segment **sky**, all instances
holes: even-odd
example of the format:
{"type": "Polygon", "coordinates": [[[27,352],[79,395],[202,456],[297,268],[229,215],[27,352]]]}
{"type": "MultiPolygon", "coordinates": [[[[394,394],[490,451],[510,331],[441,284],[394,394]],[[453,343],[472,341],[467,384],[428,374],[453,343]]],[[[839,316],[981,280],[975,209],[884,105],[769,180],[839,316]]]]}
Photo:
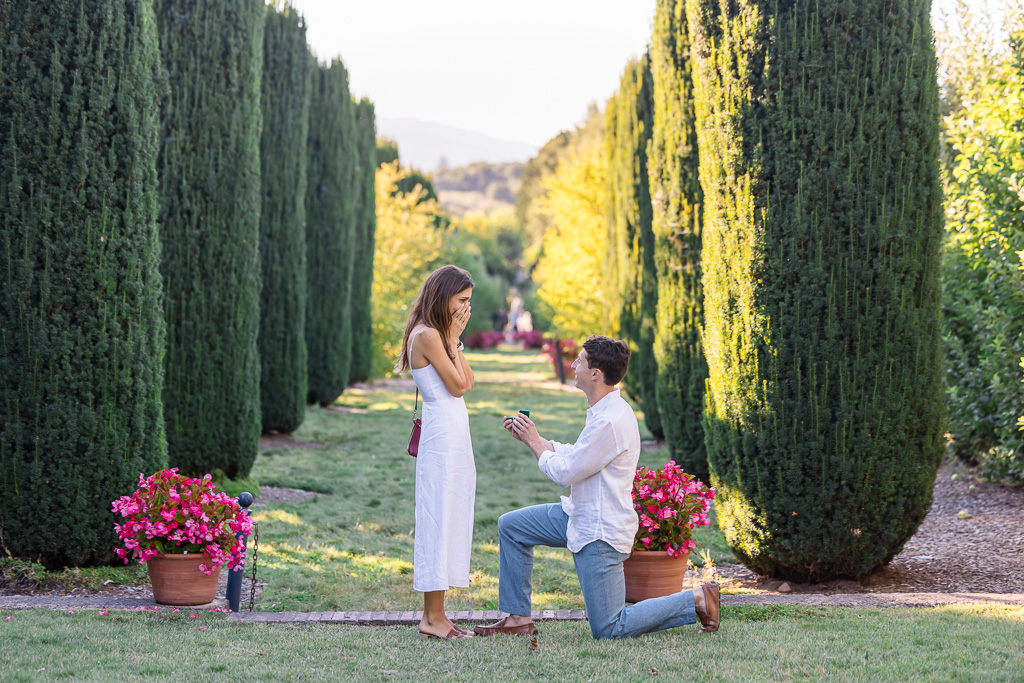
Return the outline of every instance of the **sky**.
{"type": "MultiPolygon", "coordinates": [[[[373,99],[378,116],[389,118],[411,117],[483,133],[494,138],[525,142],[538,147],[559,132],[581,122],[591,101],[602,105],[615,92],[628,59],[643,54],[650,36],[655,0],[517,0],[513,2],[475,0],[291,0],[307,21],[307,42],[322,61],[339,55],[349,70],[352,93],[373,99]]],[[[956,0],[933,0],[933,15],[952,8],[956,0]]],[[[972,7],[999,6],[1003,0],[967,0],[972,7]]]]}

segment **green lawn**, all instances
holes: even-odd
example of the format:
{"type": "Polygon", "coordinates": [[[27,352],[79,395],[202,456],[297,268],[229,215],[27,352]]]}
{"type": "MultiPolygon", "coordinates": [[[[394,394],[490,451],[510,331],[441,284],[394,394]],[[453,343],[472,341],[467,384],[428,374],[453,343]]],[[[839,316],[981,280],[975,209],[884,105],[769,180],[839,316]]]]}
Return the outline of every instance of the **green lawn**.
{"type": "MultiPolygon", "coordinates": [[[[252,474],[262,484],[324,491],[318,498],[254,510],[260,533],[259,568],[268,585],[259,606],[265,610],[406,610],[422,608],[421,597],[412,590],[415,461],[405,453],[415,393],[382,388],[374,391],[348,390],[337,402],[354,412],[309,411],[303,425],[294,435],[298,442],[319,442],[320,448],[265,450],[258,459],[252,474]]],[[[502,416],[527,407],[543,435],[561,441],[573,441],[583,426],[587,406],[583,393],[557,384],[545,358],[537,351],[504,350],[468,353],[478,384],[467,396],[478,475],[471,588],[450,591],[449,609],[496,609],[498,570],[497,519],[502,513],[521,506],[555,502],[566,492],[542,475],[531,452],[502,429],[502,416]]],[[[571,555],[564,549],[537,548],[535,609],[583,608],[571,555]]],[[[733,557],[717,529],[701,530],[700,539],[719,563],[733,557]]],[[[640,464],[659,467],[665,463],[667,450],[644,453],[640,464]]]]}
{"type": "MultiPolygon", "coordinates": [[[[989,605],[917,609],[810,608],[790,606],[726,607],[718,634],[699,634],[693,626],[622,642],[594,641],[583,622],[543,623],[539,653],[528,650],[528,639],[500,638],[453,642],[421,641],[413,627],[364,628],[338,625],[242,624],[209,612],[127,611],[0,611],[0,682],[78,678],[102,680],[136,677],[171,679],[494,680],[518,679],[647,681],[657,674],[661,680],[1023,680],[1024,608],[989,605]]],[[[325,495],[295,503],[255,508],[260,537],[259,574],[268,584],[256,610],[347,611],[417,610],[422,598],[411,589],[414,462],[405,452],[414,393],[384,389],[347,392],[338,402],[353,412],[311,411],[295,438],[321,447],[263,452],[252,474],[262,484],[318,490],[325,495]]],[[[557,501],[563,490],[544,478],[527,448],[509,437],[501,427],[501,415],[527,407],[545,436],[571,441],[582,427],[586,405],[582,393],[552,383],[549,367],[536,352],[505,351],[469,354],[480,382],[468,396],[478,472],[478,485],[471,588],[451,591],[449,609],[496,609],[497,588],[496,519],[503,512],[522,505],[557,501]]],[[[539,549],[535,577],[535,609],[583,608],[571,557],[565,550],[539,549]]],[[[96,585],[106,578],[138,581],[145,576],[132,568],[104,568],[49,574],[40,581],[96,585]]],[[[732,557],[716,527],[701,530],[699,541],[719,563],[732,557]]],[[[666,452],[644,452],[641,465],[662,466],[666,452]]]]}
{"type": "Polygon", "coordinates": [[[501,637],[448,642],[419,639],[413,627],[359,627],[335,625],[238,624],[218,614],[184,612],[114,612],[102,617],[94,610],[67,613],[46,611],[0,612],[0,681],[28,681],[74,678],[97,680],[160,679],[165,680],[518,680],[522,679],[628,681],[660,680],[799,681],[927,680],[1018,681],[1024,668],[1024,607],[965,606],[927,609],[882,609],[767,607],[739,607],[723,609],[723,625],[716,635],[701,634],[692,626],[624,641],[593,641],[585,624],[569,622],[541,624],[540,652],[530,652],[527,638],[501,637]]]}

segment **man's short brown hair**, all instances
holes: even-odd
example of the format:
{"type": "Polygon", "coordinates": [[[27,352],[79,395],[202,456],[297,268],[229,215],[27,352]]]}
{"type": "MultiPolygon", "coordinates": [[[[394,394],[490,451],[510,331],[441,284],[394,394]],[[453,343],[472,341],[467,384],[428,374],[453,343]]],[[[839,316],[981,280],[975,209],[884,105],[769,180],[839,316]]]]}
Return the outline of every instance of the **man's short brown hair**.
{"type": "Polygon", "coordinates": [[[605,384],[613,386],[622,380],[626,373],[631,352],[627,344],[622,341],[603,336],[590,335],[582,346],[587,353],[588,366],[602,371],[605,384]]]}

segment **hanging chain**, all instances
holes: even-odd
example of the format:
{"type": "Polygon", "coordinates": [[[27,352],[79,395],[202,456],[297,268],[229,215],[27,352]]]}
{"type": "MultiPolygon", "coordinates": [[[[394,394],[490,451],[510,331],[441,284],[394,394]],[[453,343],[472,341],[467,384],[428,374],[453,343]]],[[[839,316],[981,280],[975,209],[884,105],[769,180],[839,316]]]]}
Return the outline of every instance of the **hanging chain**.
{"type": "Polygon", "coordinates": [[[253,609],[256,593],[257,571],[257,565],[259,538],[258,533],[258,524],[254,524],[253,548],[252,561],[252,570],[250,586],[250,597],[249,612],[253,611],[253,609]]]}

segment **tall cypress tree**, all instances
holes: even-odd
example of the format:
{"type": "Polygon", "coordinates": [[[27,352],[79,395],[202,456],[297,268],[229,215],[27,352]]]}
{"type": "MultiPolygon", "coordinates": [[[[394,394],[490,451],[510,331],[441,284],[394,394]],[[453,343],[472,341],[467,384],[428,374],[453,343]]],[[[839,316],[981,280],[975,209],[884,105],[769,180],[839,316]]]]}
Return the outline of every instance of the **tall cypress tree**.
{"type": "Polygon", "coordinates": [[[163,143],[159,163],[161,203],[160,212],[168,339],[164,395],[169,461],[183,471],[197,476],[218,469],[230,477],[248,474],[257,454],[260,429],[260,375],[258,346],[260,286],[260,96],[265,8],[263,0],[155,0],[160,42],[170,86],[161,106],[163,143]]]}
{"type": "Polygon", "coordinates": [[[708,471],[702,423],[703,401],[707,368],[702,346],[703,298],[701,267],[702,196],[698,172],[699,157],[696,133],[690,47],[685,10],[685,0],[657,0],[653,36],[650,50],[654,106],[653,129],[648,163],[653,211],[652,225],[657,279],[657,321],[654,344],[657,373],[656,390],[662,425],[672,458],[688,472],[707,480],[708,471]]]}
{"type": "Polygon", "coordinates": [[[702,180],[706,204],[704,244],[706,347],[710,370],[706,418],[708,453],[718,494],[718,520],[729,543],[746,564],[761,573],[806,580],[862,575],[890,560],[913,534],[929,508],[936,470],[943,452],[943,391],[939,337],[939,263],[943,217],[938,158],[938,90],[927,0],[862,3],[825,0],[812,4],[741,0],[726,8],[716,0],[688,0],[694,42],[702,180]]]}
{"type": "Polygon", "coordinates": [[[649,188],[647,151],[653,128],[652,82],[649,55],[631,61],[624,70],[618,94],[608,103],[605,135],[609,167],[608,177],[610,206],[609,223],[609,243],[612,253],[614,286],[621,307],[619,335],[628,341],[634,352],[626,378],[625,385],[642,406],[646,426],[656,438],[664,438],[656,394],[657,366],[653,352],[657,306],[657,278],[654,254],[654,236],[652,228],[652,208],[649,188]]]}
{"type": "Polygon", "coordinates": [[[313,78],[308,145],[308,180],[306,198],[307,222],[307,271],[308,291],[306,325],[306,338],[308,349],[308,402],[329,405],[340,395],[348,384],[352,350],[352,333],[350,313],[357,199],[357,146],[355,104],[349,92],[347,70],[338,58],[329,65],[316,67],[313,78]]]}
{"type": "Polygon", "coordinates": [[[111,562],[116,541],[109,502],[131,491],[138,477],[167,465],[161,395],[164,340],[156,217],[159,54],[151,2],[105,0],[53,3],[8,0],[0,3],[0,549],[54,567],[111,562]]]}
{"type": "Polygon", "coordinates": [[[356,111],[358,168],[356,181],[357,203],[355,228],[356,242],[352,281],[351,325],[352,331],[352,355],[349,376],[349,382],[364,381],[371,376],[373,363],[371,290],[373,278],[373,266],[375,242],[376,210],[375,175],[377,168],[376,145],[375,109],[372,102],[364,98],[357,104],[356,111]]]}
{"type": "Polygon", "coordinates": [[[313,63],[306,42],[306,26],[296,10],[285,3],[280,9],[268,5],[264,39],[264,66],[262,86],[263,129],[260,154],[262,187],[261,230],[260,250],[262,273],[259,346],[261,366],[260,401],[263,430],[294,431],[304,418],[307,390],[307,352],[305,338],[306,276],[305,201],[307,178],[307,143],[313,63]]]}

